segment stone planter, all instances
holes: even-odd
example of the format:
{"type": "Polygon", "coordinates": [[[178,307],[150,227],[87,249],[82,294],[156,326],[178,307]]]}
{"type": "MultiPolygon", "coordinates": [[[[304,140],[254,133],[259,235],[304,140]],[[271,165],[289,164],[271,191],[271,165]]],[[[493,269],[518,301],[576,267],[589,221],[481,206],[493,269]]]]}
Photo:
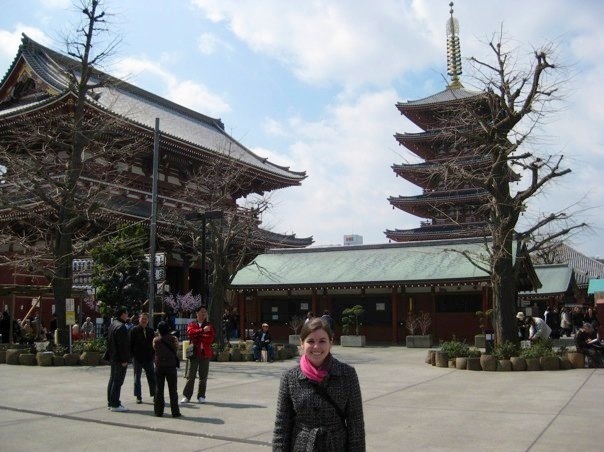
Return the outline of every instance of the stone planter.
{"type": "Polygon", "coordinates": [[[228,350],[224,350],[226,351],[219,352],[217,355],[217,361],[222,362],[228,362],[230,359],[230,351],[228,350]]]}
{"type": "Polygon", "coordinates": [[[230,360],[238,362],[242,360],[242,357],[241,352],[239,348],[232,348],[230,351],[230,360]]]}
{"type": "Polygon", "coordinates": [[[405,340],[407,348],[430,348],[432,344],[432,339],[431,335],[407,335],[405,340]]]}
{"type": "Polygon", "coordinates": [[[477,348],[485,348],[486,346],[486,336],[483,334],[478,334],[480,335],[475,335],[474,342],[474,346],[477,348]]]}
{"type": "Polygon", "coordinates": [[[497,371],[512,371],[512,366],[511,361],[506,359],[501,359],[503,360],[498,360],[497,365],[497,371]]]}
{"type": "Polygon", "coordinates": [[[0,364],[2,364],[6,363],[6,350],[0,350],[0,364]]]}
{"type": "Polygon", "coordinates": [[[572,369],[572,365],[568,357],[560,357],[560,369],[564,370],[568,370],[572,369]]]}
{"type": "Polygon", "coordinates": [[[54,354],[51,352],[38,352],[36,355],[36,360],[38,365],[41,366],[52,366],[53,364],[53,358],[54,354]]]}
{"type": "Polygon", "coordinates": [[[449,359],[448,363],[448,367],[451,368],[456,368],[456,363],[455,359],[449,359]]]}
{"type": "Polygon", "coordinates": [[[81,364],[91,366],[96,366],[99,364],[101,357],[101,353],[96,351],[85,351],[80,355],[79,359],[81,363],[81,364]]]}
{"type": "Polygon", "coordinates": [[[53,355],[52,359],[53,365],[54,366],[64,366],[65,364],[65,358],[62,356],[57,355],[53,355]]]}
{"type": "Polygon", "coordinates": [[[435,356],[435,363],[436,367],[448,367],[448,354],[445,352],[440,351],[436,351],[435,356]]]}
{"type": "Polygon", "coordinates": [[[526,367],[527,371],[539,371],[541,370],[540,359],[541,358],[526,358],[526,367]]]}
{"type": "Polygon", "coordinates": [[[35,354],[31,353],[21,353],[19,356],[19,364],[22,365],[34,366],[37,365],[36,356],[35,354]]]}
{"type": "Polygon", "coordinates": [[[526,371],[526,367],[527,367],[525,358],[519,357],[512,357],[511,356],[510,361],[512,365],[512,370],[515,371],[526,371]]]}
{"type": "MultiPolygon", "coordinates": [[[[568,352],[567,354],[567,358],[568,358],[572,366],[572,368],[584,368],[585,366],[585,357],[582,353],[574,352],[568,352]]],[[[7,358],[7,363],[8,361],[8,356],[7,358]]]]}
{"type": "Polygon", "coordinates": [[[63,357],[65,361],[65,365],[71,366],[75,366],[79,364],[80,355],[76,353],[66,353],[63,357]]]}
{"type": "Polygon", "coordinates": [[[288,343],[296,346],[300,345],[300,336],[296,334],[292,334],[294,335],[289,335],[288,343]]]}
{"type": "Polygon", "coordinates": [[[19,356],[22,352],[22,350],[18,349],[8,349],[6,352],[6,364],[17,365],[19,365],[19,356]]]}
{"type": "Polygon", "coordinates": [[[456,369],[463,369],[463,370],[467,369],[467,362],[468,358],[466,357],[458,357],[455,359],[456,369]]]}
{"type": "Polygon", "coordinates": [[[560,362],[558,357],[556,356],[548,356],[546,357],[541,357],[540,360],[540,364],[541,368],[545,371],[558,370],[560,369],[560,362]]]}
{"type": "Polygon", "coordinates": [[[496,371],[497,369],[497,360],[494,355],[482,354],[480,357],[480,364],[482,368],[482,370],[487,371],[496,371]]]}
{"type": "Polygon", "coordinates": [[[483,370],[482,369],[480,361],[480,357],[468,357],[467,360],[467,370],[479,371],[483,370]]]}
{"type": "Polygon", "coordinates": [[[361,335],[355,336],[357,335],[342,335],[340,338],[340,345],[346,347],[364,347],[366,342],[365,336],[361,335]]]}

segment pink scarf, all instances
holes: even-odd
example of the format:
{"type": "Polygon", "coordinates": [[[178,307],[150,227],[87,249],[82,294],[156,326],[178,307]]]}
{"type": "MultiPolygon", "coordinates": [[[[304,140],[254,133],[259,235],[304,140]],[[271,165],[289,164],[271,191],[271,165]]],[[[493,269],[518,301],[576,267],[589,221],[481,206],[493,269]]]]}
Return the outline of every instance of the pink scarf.
{"type": "Polygon", "coordinates": [[[324,379],[328,372],[324,365],[317,369],[308,359],[306,355],[303,355],[300,360],[300,367],[303,374],[309,379],[313,381],[320,382],[324,379]]]}

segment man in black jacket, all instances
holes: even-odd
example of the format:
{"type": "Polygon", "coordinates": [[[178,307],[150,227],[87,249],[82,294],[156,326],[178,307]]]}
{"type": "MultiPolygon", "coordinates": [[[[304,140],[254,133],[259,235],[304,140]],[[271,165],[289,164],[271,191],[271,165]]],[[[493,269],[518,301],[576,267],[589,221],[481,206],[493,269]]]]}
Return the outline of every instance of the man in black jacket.
{"type": "Polygon", "coordinates": [[[131,352],[133,360],[134,378],[134,395],[137,400],[137,404],[142,404],[142,397],[141,378],[143,369],[144,369],[148,384],[151,398],[153,398],[155,394],[156,381],[154,367],[154,351],[153,347],[154,331],[149,325],[149,317],[147,313],[142,313],[139,318],[139,324],[129,330],[131,348],[131,352]]]}
{"type": "Polygon", "coordinates": [[[107,353],[111,366],[111,372],[107,390],[108,402],[108,406],[111,411],[118,412],[129,411],[120,403],[120,397],[121,387],[124,381],[128,364],[130,357],[130,345],[128,332],[125,325],[128,314],[126,307],[121,307],[116,310],[115,317],[108,330],[107,353]]]}
{"type": "Polygon", "coordinates": [[[267,350],[268,357],[268,361],[273,363],[274,359],[274,348],[271,342],[271,336],[268,330],[270,326],[266,323],[263,323],[261,330],[256,331],[253,336],[254,345],[253,348],[253,353],[255,361],[260,361],[261,351],[263,348],[267,350]]]}

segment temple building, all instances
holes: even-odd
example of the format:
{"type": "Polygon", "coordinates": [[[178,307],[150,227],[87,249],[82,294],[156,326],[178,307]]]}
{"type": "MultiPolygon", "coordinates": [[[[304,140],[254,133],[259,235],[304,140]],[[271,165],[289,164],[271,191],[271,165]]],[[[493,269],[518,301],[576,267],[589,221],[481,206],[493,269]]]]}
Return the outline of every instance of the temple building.
{"type": "MultiPolygon", "coordinates": [[[[299,186],[307,174],[274,164],[254,153],[227,133],[222,121],[186,108],[91,67],[90,87],[83,106],[86,125],[92,131],[98,130],[96,148],[88,142],[83,153],[77,189],[81,191],[82,208],[87,214],[76,230],[80,240],[118,224],[151,224],[153,181],[157,182],[157,249],[165,259],[164,276],[170,287],[179,293],[190,291],[200,279],[200,266],[183,242],[167,241],[168,237],[180,239],[182,220],[188,213],[199,214],[218,208],[226,215],[246,214],[258,224],[254,237],[258,253],[269,247],[304,247],[312,244],[312,238],[299,238],[263,230],[256,212],[244,210],[238,201],[252,194],[262,195],[273,190],[299,186]],[[160,157],[155,178],[153,173],[154,149],[160,157]],[[111,154],[101,154],[111,147],[115,148],[111,154]]],[[[0,273],[0,309],[13,305],[15,319],[28,312],[32,296],[41,295],[43,316],[49,319],[53,298],[48,279],[42,276],[45,265],[52,265],[50,234],[43,230],[43,220],[58,215],[57,180],[64,178],[68,157],[66,141],[60,135],[65,123],[79,106],[74,82],[80,76],[81,62],[44,46],[24,35],[18,52],[0,83],[0,129],[2,196],[9,201],[0,205],[0,226],[11,229],[11,234],[3,234],[0,252],[4,258],[0,273]],[[46,142],[35,135],[56,126],[58,138],[49,136],[46,142]],[[24,260],[27,250],[40,251],[38,262],[24,260]],[[15,237],[15,231],[21,231],[24,241],[20,244],[6,237],[15,237]],[[34,159],[46,159],[44,165],[35,166],[34,159]]],[[[74,250],[74,282],[82,287],[87,285],[78,279],[78,272],[85,274],[90,265],[74,250]]]]}
{"type": "Polygon", "coordinates": [[[485,236],[486,214],[479,208],[488,200],[486,190],[466,184],[457,183],[453,185],[439,174],[440,166],[455,159],[455,164],[479,171],[488,164],[486,157],[474,154],[470,143],[460,144],[456,142],[456,129],[469,127],[463,121],[462,109],[481,109],[481,93],[465,89],[459,79],[462,72],[458,22],[451,9],[447,27],[448,73],[452,79],[443,91],[422,99],[396,103],[397,109],[423,131],[415,133],[395,133],[396,141],[424,162],[417,163],[394,164],[392,168],[396,175],[422,188],[422,194],[407,196],[392,196],[387,199],[393,207],[422,218],[419,228],[386,230],[385,234],[391,241],[404,242],[485,236]]]}

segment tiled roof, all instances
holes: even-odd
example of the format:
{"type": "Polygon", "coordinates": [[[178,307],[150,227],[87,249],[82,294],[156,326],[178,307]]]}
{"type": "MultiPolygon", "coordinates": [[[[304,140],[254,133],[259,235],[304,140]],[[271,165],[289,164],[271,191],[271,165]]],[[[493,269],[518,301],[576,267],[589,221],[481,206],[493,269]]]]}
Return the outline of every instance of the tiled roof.
{"type": "Polygon", "coordinates": [[[484,240],[467,240],[447,240],[405,244],[369,245],[288,250],[272,250],[256,258],[254,262],[238,272],[231,285],[235,289],[271,287],[304,287],[352,284],[356,285],[416,283],[435,283],[449,281],[488,281],[489,276],[468,261],[459,251],[466,251],[475,255],[486,256],[484,240]]]}
{"type": "Polygon", "coordinates": [[[416,106],[443,103],[447,103],[452,101],[465,99],[478,96],[482,93],[475,91],[471,91],[464,88],[452,88],[448,87],[442,91],[422,99],[403,102],[397,105],[401,107],[410,106],[416,106]]]}
{"type": "Polygon", "coordinates": [[[566,293],[568,291],[572,281],[573,273],[573,269],[565,264],[556,264],[552,265],[537,265],[534,267],[537,275],[543,286],[535,291],[523,291],[519,292],[519,295],[533,296],[558,295],[566,293]]]}
{"type": "MultiPolygon", "coordinates": [[[[577,283],[579,287],[586,288],[590,279],[604,279],[604,264],[594,258],[586,256],[570,246],[560,242],[553,253],[553,262],[566,264],[574,270],[577,283]]],[[[536,262],[538,257],[534,257],[536,262]]]]}
{"type": "MultiPolygon", "coordinates": [[[[265,158],[259,157],[225,132],[221,121],[196,112],[112,77],[100,71],[95,71],[93,78],[97,80],[111,80],[111,88],[94,89],[94,98],[89,98],[90,104],[95,104],[105,110],[151,130],[155,128],[155,118],[160,118],[160,128],[162,135],[180,140],[202,149],[236,159],[269,174],[287,179],[296,185],[306,177],[305,172],[296,172],[270,162],[265,158]]],[[[61,92],[69,90],[69,81],[65,72],[78,67],[74,60],[39,44],[23,35],[20,53],[37,75],[54,88],[61,92]]],[[[19,60],[18,56],[2,82],[4,83],[19,60]]]]}

